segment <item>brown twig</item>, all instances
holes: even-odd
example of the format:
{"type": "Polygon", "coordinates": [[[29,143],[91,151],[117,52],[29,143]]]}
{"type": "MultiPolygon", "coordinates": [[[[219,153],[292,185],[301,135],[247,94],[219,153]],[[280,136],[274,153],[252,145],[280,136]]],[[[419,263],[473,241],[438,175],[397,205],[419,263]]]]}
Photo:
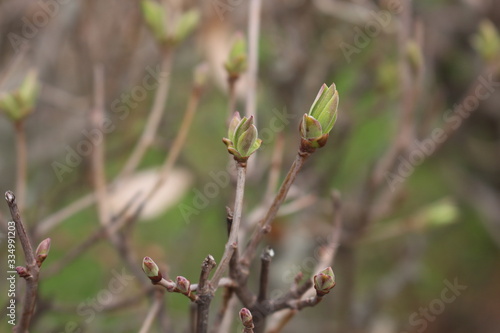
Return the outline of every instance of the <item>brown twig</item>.
{"type": "Polygon", "coordinates": [[[258,298],[258,302],[260,303],[267,300],[267,294],[269,279],[269,272],[270,264],[274,255],[274,251],[268,246],[263,252],[261,256],[261,267],[260,278],[258,298]]]}
{"type": "MultiPolygon", "coordinates": [[[[214,323],[213,327],[211,328],[210,332],[215,333],[219,333],[221,330],[221,326],[227,316],[230,302],[233,298],[234,294],[234,289],[231,287],[226,287],[224,290],[221,306],[217,314],[217,318],[214,323]]],[[[234,214],[231,208],[226,206],[226,221],[228,237],[230,236],[231,231],[233,222],[233,218],[234,214]]],[[[232,255],[229,265],[230,272],[233,268],[236,263],[235,258],[238,256],[234,254],[232,255]]],[[[237,253],[237,249],[236,249],[234,253],[237,253]]]]}
{"type": "Polygon", "coordinates": [[[298,173],[306,160],[310,154],[308,153],[299,152],[288,173],[264,218],[260,221],[251,238],[242,256],[241,263],[247,268],[254,257],[258,245],[264,236],[269,230],[270,226],[276,215],[281,205],[284,201],[291,186],[295,180],[298,173]]]}
{"type": "MultiPolygon", "coordinates": [[[[261,308],[266,309],[267,305],[267,295],[269,280],[269,276],[270,266],[272,259],[274,255],[274,251],[270,247],[266,247],[263,252],[261,256],[261,266],[259,286],[259,290],[257,300],[257,307],[261,308]]],[[[254,327],[255,333],[260,333],[264,331],[266,325],[266,321],[267,313],[264,313],[259,319],[254,327]]]]}
{"type": "Polygon", "coordinates": [[[68,205],[56,212],[50,215],[39,222],[35,227],[35,235],[38,237],[45,235],[52,229],[70,217],[93,204],[96,200],[94,193],[90,193],[72,202],[68,205]]]}
{"type": "Polygon", "coordinates": [[[26,262],[26,265],[25,269],[27,274],[25,277],[27,287],[26,289],[21,317],[19,322],[16,326],[16,332],[21,333],[27,333],[33,316],[36,303],[38,288],[38,283],[40,267],[37,264],[31,243],[27,234],[21,218],[19,208],[16,201],[16,198],[13,192],[7,191],[5,194],[5,198],[9,207],[12,218],[15,224],[17,235],[22,246],[26,262]]]}
{"type": "MultiPolygon", "coordinates": [[[[105,173],[105,137],[103,136],[101,143],[94,146],[91,154],[92,178],[97,204],[98,214],[101,225],[107,227],[111,221],[108,209],[108,198],[106,187],[107,185],[105,173]]],[[[104,118],[104,97],[105,93],[104,76],[104,70],[102,65],[96,65],[94,69],[94,105],[90,113],[90,122],[92,127],[102,131],[102,126],[104,118]]]]}
{"type": "Polygon", "coordinates": [[[236,110],[236,84],[239,78],[239,76],[234,77],[229,75],[227,80],[228,82],[228,120],[229,122],[233,115],[236,110]]]}
{"type": "Polygon", "coordinates": [[[278,333],[282,331],[282,330],[288,323],[296,314],[299,311],[295,310],[291,310],[287,312],[279,319],[279,320],[278,324],[274,327],[273,328],[266,331],[266,333],[278,333]]]}
{"type": "Polygon", "coordinates": [[[257,101],[256,94],[258,70],[258,56],[259,44],[260,16],[262,0],[251,0],[249,6],[248,36],[248,62],[247,89],[245,115],[249,117],[253,115],[256,122],[256,109],[257,101]]]}
{"type": "Polygon", "coordinates": [[[161,307],[161,305],[164,301],[164,290],[158,288],[155,292],[155,297],[153,303],[150,308],[146,317],[140,329],[139,333],[146,333],[150,331],[152,325],[155,318],[158,314],[161,307]]]}
{"type": "Polygon", "coordinates": [[[235,250],[238,246],[238,237],[240,226],[242,212],[244,193],[246,174],[246,164],[237,162],[237,182],[236,195],[234,207],[234,212],[231,230],[222,258],[214,274],[210,283],[214,291],[217,290],[219,282],[226,270],[233,255],[235,250]]]}
{"type": "Polygon", "coordinates": [[[214,294],[212,289],[211,284],[208,279],[209,275],[212,270],[216,265],[216,263],[213,257],[209,255],[205,259],[203,263],[198,286],[197,294],[198,298],[196,302],[198,306],[197,317],[197,328],[196,333],[206,333],[208,329],[208,320],[209,310],[210,304],[214,294]]]}
{"type": "MultiPolygon", "coordinates": [[[[147,150],[153,142],[157,132],[169,93],[170,83],[170,79],[164,76],[160,82],[159,86],[155,95],[153,105],[140,138],[137,143],[119,175],[118,178],[123,178],[129,176],[138,166],[147,150]]],[[[172,51],[169,47],[162,49],[162,56],[161,73],[170,73],[172,64],[172,51]]]]}
{"type": "Polygon", "coordinates": [[[266,191],[264,197],[265,203],[270,202],[272,198],[275,193],[279,180],[280,172],[283,161],[284,143],[285,142],[283,133],[279,133],[276,138],[276,140],[273,151],[271,163],[266,191]]]}
{"type": "Polygon", "coordinates": [[[16,192],[17,196],[16,196],[20,212],[23,212],[26,204],[26,194],[27,172],[27,156],[26,135],[24,125],[24,118],[14,123],[15,132],[16,150],[16,192]]]}
{"type": "MultiPolygon", "coordinates": [[[[343,215],[341,197],[339,192],[335,190],[332,194],[333,217],[332,215],[333,225],[332,232],[328,239],[328,242],[317,263],[314,270],[319,271],[324,267],[331,265],[333,265],[337,252],[339,246],[342,233],[342,213],[343,215]]],[[[293,308],[280,313],[276,313],[272,319],[276,324],[268,332],[276,333],[281,331],[285,324],[290,320],[298,313],[297,309],[293,308]]],[[[309,283],[309,285],[305,284],[298,288],[292,288],[291,293],[301,294],[300,293],[304,288],[308,288],[304,292],[303,296],[309,299],[315,295],[315,290],[311,288],[312,284],[309,283]]],[[[298,284],[298,278],[296,278],[296,284],[298,284]]]]}
{"type": "MultiPolygon", "coordinates": [[[[112,224],[111,214],[109,210],[106,175],[105,174],[105,137],[103,136],[101,143],[94,146],[91,156],[92,168],[92,177],[97,205],[98,214],[100,223],[104,228],[107,237],[122,259],[127,266],[141,282],[147,282],[141,270],[137,267],[135,258],[131,250],[127,237],[124,233],[119,233],[115,230],[111,231],[110,227],[112,224]]],[[[98,129],[102,132],[102,126],[104,121],[105,85],[104,68],[100,65],[96,65],[94,69],[94,104],[90,113],[91,123],[92,127],[98,129]]]]}
{"type": "MultiPolygon", "coordinates": [[[[195,78],[186,109],[183,117],[181,125],[175,138],[170,148],[169,153],[161,169],[159,178],[156,184],[146,196],[144,200],[146,201],[151,199],[158,190],[164,184],[172,170],[183,148],[196,113],[203,92],[204,84],[205,83],[197,82],[195,78]]],[[[195,70],[195,77],[201,75],[206,76],[206,73],[199,73],[202,72],[207,72],[206,64],[200,64],[195,70]]]]}
{"type": "Polygon", "coordinates": [[[412,16],[411,0],[403,0],[401,4],[402,11],[398,29],[399,75],[401,89],[400,110],[397,127],[397,131],[392,141],[392,144],[378,162],[372,174],[374,187],[377,188],[382,184],[386,173],[397,161],[398,156],[410,146],[411,142],[415,135],[414,116],[416,110],[415,106],[419,92],[412,77],[410,66],[407,55],[408,42],[411,38],[412,16]]]}
{"type": "MultiPolygon", "coordinates": [[[[109,225],[108,232],[113,233],[120,229],[126,224],[134,220],[142,208],[145,202],[151,198],[166,180],[178,158],[184,144],[200,100],[203,86],[195,84],[193,87],[192,92],[181,126],[173,143],[169,154],[164,162],[158,182],[145,197],[139,200],[135,197],[124,205],[124,209],[113,218],[113,222],[109,225]]],[[[43,235],[64,220],[95,202],[96,197],[92,194],[88,194],[69,205],[58,212],[48,217],[39,224],[37,230],[37,234],[43,235]]],[[[103,228],[99,228],[84,242],[69,253],[57,266],[51,267],[50,274],[55,273],[98,241],[103,239],[105,230],[103,228]]],[[[139,272],[142,278],[142,274],[139,272]]]]}

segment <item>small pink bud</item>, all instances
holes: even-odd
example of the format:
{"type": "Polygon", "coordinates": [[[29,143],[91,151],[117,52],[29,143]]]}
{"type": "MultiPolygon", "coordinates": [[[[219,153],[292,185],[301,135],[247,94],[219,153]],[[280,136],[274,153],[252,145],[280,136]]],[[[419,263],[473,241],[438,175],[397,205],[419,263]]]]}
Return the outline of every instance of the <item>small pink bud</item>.
{"type": "Polygon", "coordinates": [[[38,246],[36,250],[36,261],[38,266],[40,267],[43,262],[47,257],[49,252],[51,243],[51,238],[46,238],[48,239],[43,240],[38,246]]]}
{"type": "Polygon", "coordinates": [[[318,274],[314,276],[314,286],[317,292],[318,297],[319,296],[323,296],[329,293],[331,289],[332,289],[336,286],[335,280],[335,276],[330,266],[322,271],[318,274]]]}
{"type": "Polygon", "coordinates": [[[239,313],[243,326],[247,328],[252,328],[254,327],[252,314],[251,313],[247,308],[242,308],[239,313]]]}
{"type": "Polygon", "coordinates": [[[154,261],[149,257],[145,257],[143,260],[142,268],[144,272],[148,277],[154,284],[159,282],[162,278],[162,275],[158,267],[154,261]]]}
{"type": "Polygon", "coordinates": [[[190,281],[184,277],[180,276],[177,276],[176,281],[176,289],[181,293],[185,295],[189,295],[190,291],[190,281]]]}
{"type": "Polygon", "coordinates": [[[29,277],[31,276],[28,272],[25,267],[21,266],[17,266],[16,269],[17,272],[20,277],[25,278],[29,277]]]}

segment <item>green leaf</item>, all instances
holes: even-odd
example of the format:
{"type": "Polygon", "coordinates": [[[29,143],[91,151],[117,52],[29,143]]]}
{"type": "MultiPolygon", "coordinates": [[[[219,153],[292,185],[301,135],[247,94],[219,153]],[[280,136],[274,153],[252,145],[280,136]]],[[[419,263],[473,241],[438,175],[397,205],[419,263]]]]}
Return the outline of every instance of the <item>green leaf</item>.
{"type": "Polygon", "coordinates": [[[308,139],[312,139],[317,138],[322,136],[322,128],[320,122],[313,117],[311,116],[307,116],[307,114],[304,118],[305,130],[304,134],[304,138],[308,139]]]}
{"type": "Polygon", "coordinates": [[[235,112],[229,124],[228,133],[228,138],[232,141],[234,142],[235,140],[235,136],[236,130],[241,121],[241,118],[239,112],[235,112]]]}
{"type": "Polygon", "coordinates": [[[256,126],[252,125],[239,137],[238,142],[236,148],[240,153],[243,156],[249,156],[249,152],[257,138],[257,131],[256,126]]]}
{"type": "Polygon", "coordinates": [[[251,118],[243,117],[241,120],[235,131],[234,135],[234,139],[233,142],[238,141],[239,141],[240,136],[253,125],[253,116],[249,117],[251,118]]]}
{"type": "Polygon", "coordinates": [[[182,14],[178,23],[175,36],[175,41],[182,41],[195,29],[199,22],[200,18],[200,14],[198,10],[192,9],[182,14]]]}
{"type": "Polygon", "coordinates": [[[322,86],[323,91],[320,97],[316,101],[310,111],[309,114],[310,115],[317,119],[318,119],[320,115],[323,111],[326,106],[333,96],[336,89],[335,84],[332,83],[331,86],[326,89],[325,90],[322,86]]]}
{"type": "Polygon", "coordinates": [[[337,112],[339,101],[339,96],[337,91],[334,92],[333,98],[329,101],[324,110],[321,114],[318,120],[321,125],[323,129],[323,134],[329,133],[333,127],[337,118],[337,112]]]}
{"type": "Polygon", "coordinates": [[[154,1],[150,0],[141,0],[141,9],[145,20],[148,26],[151,30],[156,39],[160,41],[165,41],[167,38],[165,9],[158,3],[154,1]]]}

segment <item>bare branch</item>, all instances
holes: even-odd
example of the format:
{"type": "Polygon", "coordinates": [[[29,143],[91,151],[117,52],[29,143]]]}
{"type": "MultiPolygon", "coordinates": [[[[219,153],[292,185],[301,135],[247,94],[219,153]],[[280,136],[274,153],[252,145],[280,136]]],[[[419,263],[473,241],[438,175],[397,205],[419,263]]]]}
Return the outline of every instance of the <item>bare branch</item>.
{"type": "Polygon", "coordinates": [[[14,193],[8,190],[5,194],[5,198],[9,207],[13,221],[14,221],[17,234],[22,246],[26,262],[26,267],[21,267],[24,271],[23,278],[24,276],[27,286],[24,299],[23,308],[20,320],[16,328],[16,332],[21,333],[27,333],[33,316],[37,297],[39,273],[40,268],[37,264],[31,243],[24,227],[14,193]]]}

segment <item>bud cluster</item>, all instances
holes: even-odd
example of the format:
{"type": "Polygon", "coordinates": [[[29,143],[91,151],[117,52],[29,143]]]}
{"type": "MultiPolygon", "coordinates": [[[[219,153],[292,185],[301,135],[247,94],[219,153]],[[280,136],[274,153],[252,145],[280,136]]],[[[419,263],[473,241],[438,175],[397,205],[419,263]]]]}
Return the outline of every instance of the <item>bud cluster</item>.
{"type": "Polygon", "coordinates": [[[31,70],[26,76],[20,87],[10,92],[0,93],[0,110],[4,111],[5,113],[12,121],[17,122],[22,120],[33,112],[36,100],[39,94],[40,86],[38,82],[38,75],[35,70],[31,70]]]}
{"type": "Polygon", "coordinates": [[[335,276],[331,267],[328,267],[316,275],[314,277],[314,287],[316,291],[318,297],[322,297],[330,292],[330,290],[334,288],[336,284],[335,281],[335,276]]]}
{"type": "Polygon", "coordinates": [[[141,5],[142,13],[147,25],[159,43],[170,45],[176,44],[184,40],[196,27],[200,19],[200,13],[196,10],[189,10],[178,15],[173,15],[178,13],[169,12],[159,3],[152,0],[142,0],[141,5]]]}
{"type": "Polygon", "coordinates": [[[339,96],[334,83],[329,87],[325,84],[323,84],[319,91],[315,100],[312,105],[308,114],[304,114],[300,127],[300,132],[302,140],[302,149],[306,151],[313,151],[317,148],[323,147],[326,143],[330,132],[335,124],[337,117],[337,112],[339,101],[339,96]]]}
{"type": "Polygon", "coordinates": [[[262,140],[258,138],[258,134],[256,126],[253,123],[253,116],[248,118],[246,117],[241,118],[239,113],[236,111],[229,125],[228,138],[223,138],[223,141],[226,145],[229,153],[233,155],[235,160],[241,163],[245,163],[251,154],[252,154],[261,146],[262,140]]]}

